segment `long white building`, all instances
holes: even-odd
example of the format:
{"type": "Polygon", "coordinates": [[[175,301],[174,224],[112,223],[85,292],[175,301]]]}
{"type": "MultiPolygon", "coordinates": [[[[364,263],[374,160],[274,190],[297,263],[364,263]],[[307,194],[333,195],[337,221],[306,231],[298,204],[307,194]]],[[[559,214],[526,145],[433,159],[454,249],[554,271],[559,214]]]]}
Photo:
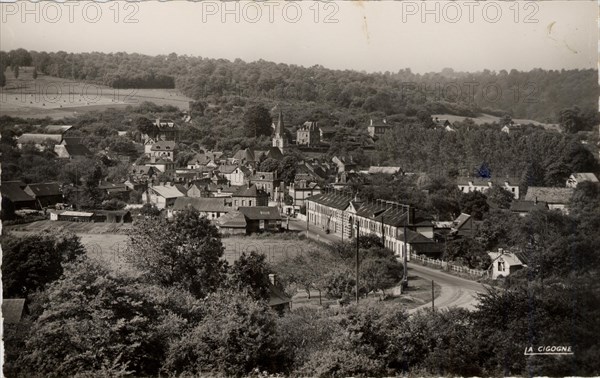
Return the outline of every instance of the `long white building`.
{"type": "Polygon", "coordinates": [[[358,222],[360,235],[374,235],[381,238],[386,248],[392,250],[399,258],[403,258],[405,239],[410,259],[410,253],[433,255],[439,254],[442,248],[433,241],[433,224],[430,219],[418,210],[401,204],[381,201],[361,201],[341,192],[328,192],[312,196],[305,201],[307,206],[307,222],[311,226],[320,228],[345,240],[353,239],[356,235],[358,222]]]}

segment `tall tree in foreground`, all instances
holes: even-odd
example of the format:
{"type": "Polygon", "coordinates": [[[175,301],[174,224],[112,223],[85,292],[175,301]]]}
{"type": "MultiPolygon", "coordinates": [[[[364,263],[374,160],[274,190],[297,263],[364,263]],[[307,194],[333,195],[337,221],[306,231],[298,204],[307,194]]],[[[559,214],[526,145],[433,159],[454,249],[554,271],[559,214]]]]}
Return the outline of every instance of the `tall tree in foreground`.
{"type": "Polygon", "coordinates": [[[462,194],[460,200],[459,206],[461,212],[469,214],[476,220],[481,220],[484,214],[488,212],[489,208],[486,195],[478,191],[475,191],[462,194]]]}
{"type": "Polygon", "coordinates": [[[145,219],[135,224],[129,236],[129,241],[126,253],[126,258],[135,268],[139,269],[150,282],[154,282],[167,286],[179,286],[188,290],[197,297],[201,298],[216,290],[223,283],[226,262],[221,260],[224,250],[218,230],[195,209],[188,209],[177,213],[172,222],[160,217],[154,217],[145,219]]]}
{"type": "Polygon", "coordinates": [[[131,374],[138,376],[157,375],[165,358],[169,341],[186,332],[187,325],[196,323],[201,319],[200,304],[188,293],[147,284],[126,273],[110,271],[99,263],[84,259],[66,267],[64,276],[49,286],[41,301],[42,312],[34,322],[20,357],[13,368],[21,371],[23,376],[119,376],[131,374]]]}
{"type": "Polygon", "coordinates": [[[512,202],[514,198],[513,194],[504,188],[498,186],[494,186],[489,189],[486,193],[489,203],[495,207],[502,209],[509,209],[512,202]]]}
{"type": "Polygon", "coordinates": [[[264,254],[259,254],[253,251],[248,256],[244,253],[237,259],[229,270],[228,284],[234,291],[246,291],[254,298],[258,300],[265,300],[269,299],[270,295],[268,275],[272,272],[268,265],[264,254]]]}
{"type": "Polygon", "coordinates": [[[48,284],[61,276],[63,272],[63,264],[74,260],[85,253],[78,237],[73,234],[62,234],[56,235],[42,234],[19,237],[9,235],[3,237],[2,244],[2,267],[3,296],[11,298],[26,298],[35,291],[42,289],[48,284]]]}
{"type": "Polygon", "coordinates": [[[244,293],[226,291],[209,295],[203,304],[206,315],[199,325],[172,343],[166,362],[165,369],[169,374],[180,374],[184,376],[222,375],[227,376],[246,376],[256,368],[260,371],[279,372],[289,363],[284,357],[283,350],[277,331],[275,314],[266,303],[254,300],[244,293]]]}
{"type": "Polygon", "coordinates": [[[254,105],[247,109],[244,115],[244,123],[246,131],[246,135],[249,137],[257,137],[263,135],[270,136],[272,132],[271,126],[272,122],[272,118],[268,109],[261,105],[254,105]]]}

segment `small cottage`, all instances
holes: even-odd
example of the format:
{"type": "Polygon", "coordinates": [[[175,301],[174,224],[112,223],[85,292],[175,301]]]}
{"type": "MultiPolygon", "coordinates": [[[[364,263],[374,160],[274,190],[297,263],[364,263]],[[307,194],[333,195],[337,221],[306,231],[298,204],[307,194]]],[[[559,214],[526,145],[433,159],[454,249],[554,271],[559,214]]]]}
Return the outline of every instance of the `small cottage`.
{"type": "Polygon", "coordinates": [[[487,252],[492,261],[488,271],[492,279],[504,278],[526,266],[528,260],[525,253],[517,252],[509,252],[499,248],[497,252],[487,252]]]}

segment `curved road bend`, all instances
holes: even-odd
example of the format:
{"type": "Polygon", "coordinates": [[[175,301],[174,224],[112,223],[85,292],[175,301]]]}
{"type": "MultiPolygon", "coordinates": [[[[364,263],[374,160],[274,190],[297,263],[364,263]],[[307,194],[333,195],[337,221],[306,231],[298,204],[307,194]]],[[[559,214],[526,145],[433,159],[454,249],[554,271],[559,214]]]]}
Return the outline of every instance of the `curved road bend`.
{"type": "MultiPolygon", "coordinates": [[[[434,304],[436,309],[441,309],[455,307],[459,307],[469,309],[473,309],[477,302],[476,294],[485,292],[485,288],[480,283],[445,273],[439,270],[409,263],[408,265],[409,275],[416,275],[430,281],[433,280],[441,287],[440,295],[436,298],[434,304]]],[[[328,243],[341,240],[340,238],[331,234],[327,234],[314,226],[309,229],[308,237],[312,239],[328,243]]],[[[290,218],[289,226],[290,230],[306,231],[306,222],[294,218],[290,218]]],[[[431,308],[431,301],[408,312],[412,313],[422,308],[431,308]]]]}
{"type": "MultiPolygon", "coordinates": [[[[441,309],[455,307],[460,307],[472,310],[477,302],[476,293],[485,292],[485,288],[480,283],[445,273],[439,270],[409,263],[409,275],[417,275],[429,281],[434,280],[441,288],[441,294],[435,299],[434,304],[436,309],[441,309]]],[[[409,311],[411,313],[423,308],[432,308],[430,302],[409,311]]]]}

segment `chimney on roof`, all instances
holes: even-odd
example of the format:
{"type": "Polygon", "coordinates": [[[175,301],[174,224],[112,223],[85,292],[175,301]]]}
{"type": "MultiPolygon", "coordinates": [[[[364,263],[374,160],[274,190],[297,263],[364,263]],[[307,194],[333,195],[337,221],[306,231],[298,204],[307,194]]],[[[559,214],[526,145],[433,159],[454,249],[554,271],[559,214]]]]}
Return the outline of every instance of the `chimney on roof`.
{"type": "Polygon", "coordinates": [[[269,274],[268,276],[269,280],[273,286],[276,286],[277,284],[277,278],[276,274],[269,274]]]}
{"type": "Polygon", "coordinates": [[[498,251],[501,256],[504,252],[505,251],[501,248],[498,248],[498,251]]]}
{"type": "Polygon", "coordinates": [[[370,119],[370,126],[373,126],[373,121],[374,120],[370,119]]]}

